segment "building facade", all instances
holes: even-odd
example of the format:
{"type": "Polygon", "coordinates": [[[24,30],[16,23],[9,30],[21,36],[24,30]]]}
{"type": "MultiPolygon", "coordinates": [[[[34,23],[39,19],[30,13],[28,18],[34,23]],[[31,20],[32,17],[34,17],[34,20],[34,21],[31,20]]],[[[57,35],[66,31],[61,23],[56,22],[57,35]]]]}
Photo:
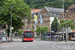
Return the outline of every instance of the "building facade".
{"type": "MultiPolygon", "coordinates": [[[[64,18],[66,20],[72,20],[75,26],[75,4],[74,4],[68,8],[64,11],[64,16],[61,12],[60,16],[64,18]]],[[[62,20],[62,18],[59,19],[62,20]]],[[[73,27],[74,27],[74,26],[73,25],[73,27]]]]}
{"type": "Polygon", "coordinates": [[[23,19],[23,21],[25,24],[25,26],[23,26],[23,30],[34,30],[35,23],[34,20],[34,14],[38,15],[37,16],[37,21],[38,21],[36,25],[36,29],[38,27],[44,27],[44,26],[48,27],[48,30],[51,31],[51,24],[54,19],[54,17],[58,17],[60,12],[62,12],[65,10],[63,9],[50,7],[45,7],[41,9],[33,9],[31,10],[31,14],[32,16],[31,21],[27,21],[29,20],[26,18],[23,19]],[[41,25],[40,21],[40,14],[42,16],[43,22],[41,25]],[[62,11],[60,11],[60,10],[61,10],[62,11]],[[55,15],[54,16],[54,14],[55,14],[55,15]]]}

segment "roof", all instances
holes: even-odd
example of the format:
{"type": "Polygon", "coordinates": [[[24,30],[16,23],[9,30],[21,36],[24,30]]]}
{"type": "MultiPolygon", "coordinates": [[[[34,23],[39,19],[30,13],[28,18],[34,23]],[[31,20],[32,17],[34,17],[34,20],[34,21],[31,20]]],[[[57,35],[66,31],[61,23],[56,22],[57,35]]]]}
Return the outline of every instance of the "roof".
{"type": "Polygon", "coordinates": [[[42,9],[31,9],[31,13],[32,12],[36,13],[40,11],[42,9]]]}
{"type": "Polygon", "coordinates": [[[56,13],[62,12],[65,10],[61,8],[55,8],[49,7],[45,7],[48,11],[49,12],[58,12],[56,13]]]}
{"type": "Polygon", "coordinates": [[[75,8],[75,4],[71,5],[68,9],[72,9],[75,8]]]}
{"type": "Polygon", "coordinates": [[[53,16],[58,17],[59,17],[59,13],[64,12],[64,9],[62,8],[57,8],[49,7],[45,7],[49,13],[51,17],[55,17],[53,16]]]}

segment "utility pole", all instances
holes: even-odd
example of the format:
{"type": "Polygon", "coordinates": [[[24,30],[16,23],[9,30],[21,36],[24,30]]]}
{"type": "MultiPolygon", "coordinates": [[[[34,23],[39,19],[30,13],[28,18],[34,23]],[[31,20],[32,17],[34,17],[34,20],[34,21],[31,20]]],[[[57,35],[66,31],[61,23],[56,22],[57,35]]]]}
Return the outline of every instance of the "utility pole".
{"type": "Polygon", "coordinates": [[[63,27],[63,42],[64,40],[64,25],[63,27]]]}
{"type": "Polygon", "coordinates": [[[11,18],[10,22],[11,20],[10,27],[10,33],[11,41],[13,41],[12,38],[12,10],[13,6],[11,6],[11,18]]]}
{"type": "MultiPolygon", "coordinates": [[[[65,19],[66,27],[66,43],[68,40],[68,36],[67,27],[67,23],[65,19]]],[[[63,1],[63,10],[64,8],[64,0],[63,1]]],[[[63,19],[64,17],[64,11],[63,13],[63,19]]]]}
{"type": "Polygon", "coordinates": [[[25,30],[27,30],[27,17],[25,17],[25,30]]]}
{"type": "MultiPolygon", "coordinates": [[[[40,39],[42,36],[40,31],[40,33],[40,39]]],[[[41,24],[40,22],[40,26],[41,28],[41,24]]]]}
{"type": "MultiPolygon", "coordinates": [[[[35,20],[34,20],[34,31],[36,30],[36,23],[35,23],[35,20]]],[[[34,32],[34,36],[36,37],[36,32],[34,32]]],[[[34,14],[34,19],[35,19],[35,14],[34,14]]],[[[35,13],[35,12],[34,12],[35,13]]]]}

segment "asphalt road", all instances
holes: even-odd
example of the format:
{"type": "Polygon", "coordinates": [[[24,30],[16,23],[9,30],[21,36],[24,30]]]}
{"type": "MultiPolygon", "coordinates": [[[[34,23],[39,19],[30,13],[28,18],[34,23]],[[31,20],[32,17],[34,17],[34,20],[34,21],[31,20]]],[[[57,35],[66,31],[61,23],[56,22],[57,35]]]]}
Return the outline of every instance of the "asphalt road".
{"type": "Polygon", "coordinates": [[[75,43],[69,42],[67,43],[63,42],[49,41],[43,41],[35,40],[32,42],[21,42],[21,39],[17,40],[15,38],[14,42],[4,43],[0,44],[0,50],[75,50],[75,43]]]}

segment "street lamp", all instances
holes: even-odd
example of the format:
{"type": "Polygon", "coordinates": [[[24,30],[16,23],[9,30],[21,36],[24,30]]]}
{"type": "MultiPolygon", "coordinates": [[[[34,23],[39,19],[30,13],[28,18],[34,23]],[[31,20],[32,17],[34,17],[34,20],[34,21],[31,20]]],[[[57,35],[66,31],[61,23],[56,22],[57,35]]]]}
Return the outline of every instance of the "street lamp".
{"type": "MultiPolygon", "coordinates": [[[[66,25],[66,43],[68,40],[68,36],[67,27],[67,23],[65,19],[64,18],[64,11],[63,13],[63,20],[65,21],[66,25]]],[[[64,8],[64,0],[63,1],[63,10],[64,8]]]]}
{"type": "Polygon", "coordinates": [[[10,33],[11,41],[13,41],[12,38],[12,10],[13,6],[11,6],[11,18],[10,22],[11,20],[10,27],[10,33]]]}
{"type": "MultiPolygon", "coordinates": [[[[66,25],[66,43],[68,40],[68,36],[67,27],[67,23],[65,19],[64,18],[64,14],[63,17],[59,16],[58,15],[58,19],[59,17],[63,19],[65,21],[66,25]]],[[[54,16],[56,15],[55,13],[54,16]]],[[[64,13],[64,12],[63,11],[63,13],[64,13]]]]}

